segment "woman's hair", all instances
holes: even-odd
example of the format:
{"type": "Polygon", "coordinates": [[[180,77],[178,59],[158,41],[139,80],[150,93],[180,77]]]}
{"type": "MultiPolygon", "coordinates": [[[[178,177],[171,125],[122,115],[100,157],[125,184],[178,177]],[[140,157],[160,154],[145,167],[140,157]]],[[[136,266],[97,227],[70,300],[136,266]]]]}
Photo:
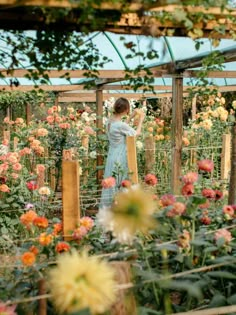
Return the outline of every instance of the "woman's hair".
{"type": "Polygon", "coordinates": [[[122,98],[117,99],[114,104],[114,114],[128,113],[130,110],[130,105],[129,101],[125,98],[121,97],[122,98]]]}

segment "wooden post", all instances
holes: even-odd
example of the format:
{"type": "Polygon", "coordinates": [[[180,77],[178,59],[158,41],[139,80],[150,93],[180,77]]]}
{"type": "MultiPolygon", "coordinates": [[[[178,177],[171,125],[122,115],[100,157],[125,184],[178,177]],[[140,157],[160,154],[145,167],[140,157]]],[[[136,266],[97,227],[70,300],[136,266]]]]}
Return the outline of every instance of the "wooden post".
{"type": "MultiPolygon", "coordinates": [[[[111,315],[136,315],[137,313],[136,302],[134,296],[131,291],[125,290],[119,290],[116,303],[112,306],[111,311],[111,315]]],[[[132,281],[130,265],[128,262],[122,261],[119,261],[115,262],[111,262],[111,265],[114,267],[115,271],[115,275],[116,281],[120,284],[126,284],[131,282],[132,281]]]]}
{"type": "Polygon", "coordinates": [[[173,194],[178,194],[180,189],[181,162],[182,144],[183,122],[183,77],[179,76],[174,76],[172,79],[172,96],[173,94],[172,101],[172,128],[171,149],[172,153],[171,170],[171,189],[173,194]]]}
{"type": "Polygon", "coordinates": [[[222,143],[221,162],[221,180],[226,180],[229,178],[230,166],[230,157],[231,149],[230,151],[231,139],[231,135],[229,134],[223,134],[222,139],[222,143]]]}
{"type": "Polygon", "coordinates": [[[13,142],[13,150],[15,151],[16,150],[18,145],[19,139],[18,137],[14,137],[13,142]]]}
{"type": "MultiPolygon", "coordinates": [[[[100,140],[100,135],[102,134],[103,122],[103,90],[102,85],[98,85],[97,87],[96,94],[96,112],[97,116],[96,120],[97,134],[97,142],[101,141],[100,140]]],[[[99,153],[97,148],[97,168],[98,166],[97,175],[97,184],[99,185],[102,180],[103,176],[103,170],[99,169],[103,164],[103,157],[100,151],[99,153]]]]}
{"type": "Polygon", "coordinates": [[[88,135],[84,135],[81,140],[82,144],[82,145],[84,148],[85,149],[84,152],[86,155],[83,162],[83,174],[81,175],[83,175],[82,179],[83,177],[83,184],[86,185],[88,181],[88,155],[89,141],[89,137],[88,135]]]}
{"type": "Polygon", "coordinates": [[[235,122],[232,128],[231,153],[231,167],[230,178],[229,191],[228,204],[236,204],[236,124],[235,122]]]}
{"type": "Polygon", "coordinates": [[[133,184],[137,184],[138,182],[138,172],[137,163],[136,144],[136,137],[134,136],[128,136],[126,137],[127,151],[127,160],[128,168],[130,175],[130,179],[133,184]]]}
{"type": "MultiPolygon", "coordinates": [[[[192,148],[190,151],[190,163],[191,167],[194,166],[196,167],[197,165],[197,159],[196,157],[197,153],[195,148],[192,148]]],[[[192,116],[192,120],[195,120],[196,118],[197,109],[196,106],[197,98],[197,94],[195,94],[192,100],[192,110],[191,114],[192,116]]],[[[191,139],[191,145],[195,146],[196,144],[196,138],[192,136],[191,139]]]]}
{"type": "Polygon", "coordinates": [[[28,126],[31,120],[31,107],[29,103],[27,103],[26,106],[26,123],[28,126]]]}
{"type": "Polygon", "coordinates": [[[145,173],[149,173],[153,171],[155,164],[155,142],[153,136],[147,136],[144,141],[145,153],[145,173]]]}
{"type": "Polygon", "coordinates": [[[59,92],[55,91],[54,90],[55,99],[54,106],[57,106],[58,108],[59,104],[59,92]]]}
{"type": "Polygon", "coordinates": [[[36,167],[37,180],[37,184],[38,188],[43,187],[45,183],[45,166],[42,164],[37,164],[36,167]]]}
{"type": "Polygon", "coordinates": [[[197,109],[196,108],[197,98],[197,94],[195,94],[192,100],[192,114],[191,112],[192,116],[192,120],[195,120],[196,119],[196,115],[197,109]]]}
{"type": "MultiPolygon", "coordinates": [[[[45,297],[44,299],[40,299],[39,301],[38,308],[38,315],[47,315],[47,300],[45,297]]],[[[44,279],[40,279],[39,282],[39,295],[43,295],[46,294],[46,283],[44,279]]]]}
{"type": "Polygon", "coordinates": [[[3,139],[4,139],[8,140],[9,144],[10,147],[10,131],[8,130],[4,130],[3,133],[3,139]]]}
{"type": "Polygon", "coordinates": [[[55,191],[56,187],[56,171],[55,167],[51,167],[50,170],[50,186],[53,191],[55,191]]]}
{"type": "Polygon", "coordinates": [[[80,199],[79,195],[80,191],[79,174],[79,165],[78,161],[62,160],[62,193],[63,215],[63,234],[65,240],[72,240],[71,233],[77,226],[79,222],[80,216],[80,199]]]}

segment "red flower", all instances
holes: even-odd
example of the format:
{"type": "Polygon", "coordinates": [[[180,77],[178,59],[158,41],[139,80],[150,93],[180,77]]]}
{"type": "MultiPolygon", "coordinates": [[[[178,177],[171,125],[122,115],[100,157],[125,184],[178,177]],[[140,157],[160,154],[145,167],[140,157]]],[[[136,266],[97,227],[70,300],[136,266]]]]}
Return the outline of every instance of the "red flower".
{"type": "Polygon", "coordinates": [[[193,184],[185,184],[182,188],[182,195],[185,196],[191,196],[194,192],[194,188],[193,184]]]}
{"type": "Polygon", "coordinates": [[[199,205],[200,210],[201,209],[205,209],[209,208],[210,204],[210,202],[207,198],[206,202],[203,203],[199,205]]]}
{"type": "Polygon", "coordinates": [[[0,176],[0,184],[6,184],[7,178],[6,176],[0,176]]]}
{"type": "Polygon", "coordinates": [[[186,205],[180,202],[176,202],[173,204],[173,208],[166,213],[167,217],[171,217],[180,216],[184,213],[186,209],[186,205]]]}
{"type": "Polygon", "coordinates": [[[223,193],[219,190],[215,190],[215,200],[219,200],[223,198],[223,193]]]}
{"type": "Polygon", "coordinates": [[[207,216],[204,216],[200,218],[201,223],[205,224],[203,225],[207,225],[211,224],[211,218],[207,216]]]}
{"type": "Polygon", "coordinates": [[[212,172],[214,168],[214,163],[213,161],[208,159],[203,159],[205,160],[201,160],[197,162],[198,168],[200,170],[207,172],[212,172]]]}
{"type": "Polygon", "coordinates": [[[56,252],[60,253],[62,252],[66,252],[70,250],[70,245],[68,243],[64,242],[61,242],[57,243],[55,250],[56,248],[56,252]]]}
{"type": "Polygon", "coordinates": [[[37,217],[33,220],[33,224],[38,227],[43,228],[47,228],[48,226],[48,220],[44,217],[37,217]]]}
{"type": "Polygon", "coordinates": [[[36,181],[30,181],[26,183],[27,188],[30,190],[32,190],[32,191],[37,189],[38,188],[37,183],[36,181]]]}
{"type": "Polygon", "coordinates": [[[39,250],[36,246],[32,245],[29,250],[31,252],[35,254],[33,255],[37,255],[39,252],[39,250]]]}
{"type": "Polygon", "coordinates": [[[174,195],[170,194],[166,194],[162,196],[160,200],[162,204],[163,207],[168,207],[166,206],[173,205],[176,201],[176,199],[174,195]]]}
{"type": "Polygon", "coordinates": [[[53,226],[53,235],[56,235],[62,231],[62,227],[63,229],[62,223],[55,223],[53,226]]]}
{"type": "Polygon", "coordinates": [[[202,196],[203,196],[209,199],[215,199],[215,191],[212,189],[203,189],[202,192],[202,196]]]}
{"type": "Polygon", "coordinates": [[[126,188],[130,188],[132,184],[131,181],[127,180],[123,180],[121,183],[121,186],[126,188]]]}
{"type": "Polygon", "coordinates": [[[228,205],[224,205],[223,208],[223,213],[229,215],[231,217],[233,217],[234,213],[234,210],[232,206],[228,205]]]}
{"type": "Polygon", "coordinates": [[[182,177],[182,181],[186,184],[192,184],[198,180],[198,173],[194,172],[190,172],[188,173],[182,177]]]}
{"type": "Polygon", "coordinates": [[[144,179],[144,180],[147,185],[154,186],[156,185],[158,181],[157,177],[153,174],[147,174],[144,179]]]}

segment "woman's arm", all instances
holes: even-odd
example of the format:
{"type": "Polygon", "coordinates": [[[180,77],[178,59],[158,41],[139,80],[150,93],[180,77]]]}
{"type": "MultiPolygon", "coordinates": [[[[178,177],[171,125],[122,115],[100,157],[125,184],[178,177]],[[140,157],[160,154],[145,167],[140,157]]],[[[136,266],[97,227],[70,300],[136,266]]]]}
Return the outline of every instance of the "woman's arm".
{"type": "Polygon", "coordinates": [[[137,126],[136,133],[137,136],[141,134],[142,126],[145,116],[146,115],[142,112],[140,115],[140,118],[137,126]]]}
{"type": "Polygon", "coordinates": [[[126,121],[128,124],[131,120],[132,119],[136,116],[138,112],[137,109],[134,109],[130,116],[127,117],[126,121]]]}

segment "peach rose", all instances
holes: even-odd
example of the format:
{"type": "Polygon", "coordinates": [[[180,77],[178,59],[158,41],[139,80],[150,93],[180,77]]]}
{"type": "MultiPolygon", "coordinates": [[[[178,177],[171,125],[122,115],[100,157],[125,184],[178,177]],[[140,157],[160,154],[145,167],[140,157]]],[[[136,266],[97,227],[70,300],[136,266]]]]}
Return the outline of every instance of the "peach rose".
{"type": "Polygon", "coordinates": [[[116,179],[113,177],[108,177],[104,179],[103,179],[101,184],[104,189],[108,189],[114,187],[116,184],[116,179]]]}

